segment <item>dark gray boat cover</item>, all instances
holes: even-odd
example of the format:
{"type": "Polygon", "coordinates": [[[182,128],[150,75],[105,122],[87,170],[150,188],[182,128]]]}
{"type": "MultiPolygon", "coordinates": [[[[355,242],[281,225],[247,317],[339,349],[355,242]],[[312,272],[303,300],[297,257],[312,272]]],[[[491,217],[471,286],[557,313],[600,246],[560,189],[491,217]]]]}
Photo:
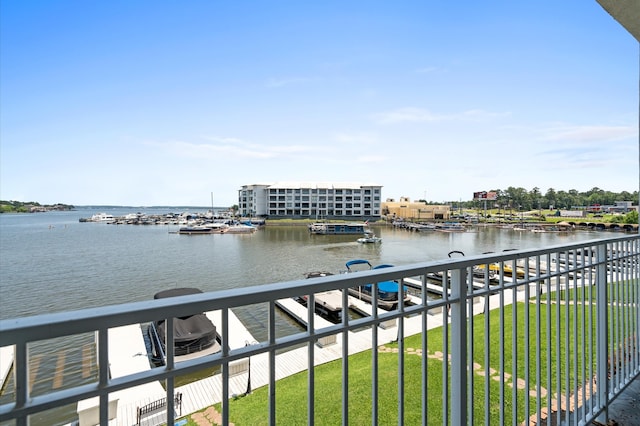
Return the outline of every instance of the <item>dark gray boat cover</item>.
{"type": "MultiPolygon", "coordinates": [[[[174,318],[174,339],[177,347],[180,343],[194,341],[200,339],[215,339],[216,333],[216,327],[204,314],[200,313],[191,316],[179,318],[174,318]]],[[[196,288],[176,288],[165,290],[155,294],[153,299],[158,299],[170,297],[174,297],[202,293],[202,291],[196,288]]],[[[164,339],[165,333],[165,320],[156,322],[159,335],[164,339]]]]}

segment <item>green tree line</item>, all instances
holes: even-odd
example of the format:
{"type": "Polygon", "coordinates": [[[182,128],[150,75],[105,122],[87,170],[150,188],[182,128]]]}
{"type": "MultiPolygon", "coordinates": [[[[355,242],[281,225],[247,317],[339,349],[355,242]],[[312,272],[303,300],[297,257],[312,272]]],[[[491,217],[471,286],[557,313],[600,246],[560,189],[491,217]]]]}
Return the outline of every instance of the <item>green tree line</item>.
{"type": "Polygon", "coordinates": [[[41,205],[40,203],[31,201],[30,202],[10,201],[0,200],[0,213],[25,213],[37,211],[51,211],[55,210],[60,211],[73,210],[75,206],[58,203],[50,205],[41,205]]]}
{"type": "MultiPolygon", "coordinates": [[[[499,189],[493,189],[489,191],[497,193],[497,200],[487,202],[490,207],[526,211],[540,209],[557,209],[566,210],[574,208],[583,208],[594,204],[607,205],[614,205],[616,201],[632,201],[634,205],[638,205],[638,191],[630,192],[626,191],[620,192],[612,192],[595,187],[585,192],[580,192],[574,189],[567,191],[550,188],[543,194],[537,186],[530,191],[521,187],[509,187],[505,190],[499,189]]],[[[454,205],[464,208],[477,208],[485,205],[483,200],[467,200],[469,201],[453,202],[454,205]]],[[[440,204],[442,203],[430,202],[427,204],[440,204]]]]}

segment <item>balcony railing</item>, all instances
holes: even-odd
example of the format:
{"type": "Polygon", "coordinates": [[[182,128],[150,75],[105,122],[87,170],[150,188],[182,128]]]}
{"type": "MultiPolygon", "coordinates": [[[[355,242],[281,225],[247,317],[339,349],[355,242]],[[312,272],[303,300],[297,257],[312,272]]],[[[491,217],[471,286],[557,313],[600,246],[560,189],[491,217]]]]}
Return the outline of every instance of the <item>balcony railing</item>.
{"type": "Polygon", "coordinates": [[[277,424],[276,380],[300,370],[307,373],[306,412],[301,414],[307,424],[324,423],[315,413],[326,391],[318,379],[318,365],[332,359],[340,359],[341,388],[330,391],[340,395],[334,411],[345,425],[354,417],[350,391],[358,387],[367,397],[362,409],[372,424],[380,422],[382,393],[394,392],[394,416],[400,424],[417,419],[423,424],[587,424],[595,419],[606,422],[608,406],[640,372],[640,348],[637,341],[640,328],[640,236],[633,235],[533,250],[520,250],[393,267],[267,285],[0,321],[0,347],[13,348],[12,400],[0,406],[0,421],[26,425],[32,415],[77,403],[81,423],[120,424],[174,423],[177,415],[192,412],[220,402],[221,423],[229,424],[232,396],[267,385],[263,422],[277,424]],[[173,319],[203,312],[211,313],[218,327],[222,349],[218,353],[176,362],[173,333],[167,333],[166,360],[163,366],[151,368],[145,357],[141,368],[135,368],[131,357],[127,363],[135,371],[116,371],[123,342],[116,337],[116,331],[136,326],[142,341],[142,326],[165,317],[168,331],[173,329],[173,319]],[[55,339],[88,334],[95,335],[97,375],[74,386],[35,392],[31,380],[34,368],[30,353],[33,345],[55,339]],[[299,321],[305,325],[299,332],[278,336],[277,320],[292,298],[305,294],[311,307],[329,290],[339,290],[342,308],[340,323],[330,323],[306,309],[299,321]],[[371,283],[397,282],[408,291],[410,300],[390,310],[380,310],[376,298],[368,308],[347,290],[371,283]],[[244,340],[233,310],[255,308],[256,316],[263,311],[267,337],[254,342],[244,340]],[[215,387],[200,403],[186,385],[176,383],[181,376],[213,368],[214,373],[207,378],[215,387]],[[371,358],[366,384],[355,381],[348,357],[358,352],[371,358]],[[394,354],[394,386],[388,386],[388,371],[381,371],[384,351],[394,354]],[[149,400],[149,385],[163,383],[156,402],[149,400]],[[349,312],[354,308],[372,311],[356,319],[349,312]],[[144,420],[139,418],[157,407],[163,413],[144,420]]]}

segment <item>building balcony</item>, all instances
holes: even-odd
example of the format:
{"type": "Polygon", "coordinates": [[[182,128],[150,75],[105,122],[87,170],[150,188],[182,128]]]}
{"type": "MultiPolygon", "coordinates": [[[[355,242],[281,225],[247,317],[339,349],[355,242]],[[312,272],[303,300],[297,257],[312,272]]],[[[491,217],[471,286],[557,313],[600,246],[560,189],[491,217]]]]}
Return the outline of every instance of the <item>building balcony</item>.
{"type": "Polygon", "coordinates": [[[1,372],[11,370],[4,390],[8,397],[0,406],[0,423],[25,425],[38,416],[72,405],[80,424],[173,424],[179,418],[218,404],[219,423],[252,423],[257,415],[262,424],[388,424],[589,424],[595,420],[606,423],[613,403],[640,374],[640,235],[628,235],[536,250],[522,250],[370,270],[258,286],[0,321],[1,372]],[[71,343],[90,335],[95,372],[78,378],[76,385],[42,391],[31,381],[36,365],[32,348],[53,340],[71,343]],[[221,350],[187,359],[176,353],[176,336],[167,332],[165,350],[154,365],[148,359],[144,340],[148,325],[162,319],[171,331],[177,319],[200,313],[204,313],[216,324],[221,350]],[[266,337],[255,342],[234,314],[235,309],[258,307],[267,330],[266,337]],[[285,311],[302,326],[299,332],[281,336],[276,328],[278,311],[285,311]],[[203,376],[183,384],[185,375],[203,376]],[[363,300],[368,293],[376,295],[370,304],[363,300]],[[336,316],[321,316],[315,313],[329,310],[336,316]],[[291,398],[291,389],[303,390],[291,398]]]}

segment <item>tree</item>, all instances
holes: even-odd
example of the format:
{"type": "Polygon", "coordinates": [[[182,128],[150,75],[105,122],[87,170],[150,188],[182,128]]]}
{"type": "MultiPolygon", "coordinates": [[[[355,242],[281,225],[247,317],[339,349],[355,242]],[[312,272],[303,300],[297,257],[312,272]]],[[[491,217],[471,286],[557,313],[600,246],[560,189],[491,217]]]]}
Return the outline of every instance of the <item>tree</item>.
{"type": "Polygon", "coordinates": [[[550,207],[552,206],[556,208],[558,207],[556,199],[556,193],[554,189],[553,188],[549,188],[545,194],[544,199],[545,197],[546,206],[544,207],[548,208],[552,208],[550,207]]]}
{"type": "Polygon", "coordinates": [[[529,194],[529,201],[530,205],[529,209],[540,209],[541,207],[541,193],[539,188],[538,187],[534,187],[529,194]]]}
{"type": "Polygon", "coordinates": [[[637,210],[633,210],[625,215],[624,222],[626,224],[638,224],[639,215],[637,210]]]}

